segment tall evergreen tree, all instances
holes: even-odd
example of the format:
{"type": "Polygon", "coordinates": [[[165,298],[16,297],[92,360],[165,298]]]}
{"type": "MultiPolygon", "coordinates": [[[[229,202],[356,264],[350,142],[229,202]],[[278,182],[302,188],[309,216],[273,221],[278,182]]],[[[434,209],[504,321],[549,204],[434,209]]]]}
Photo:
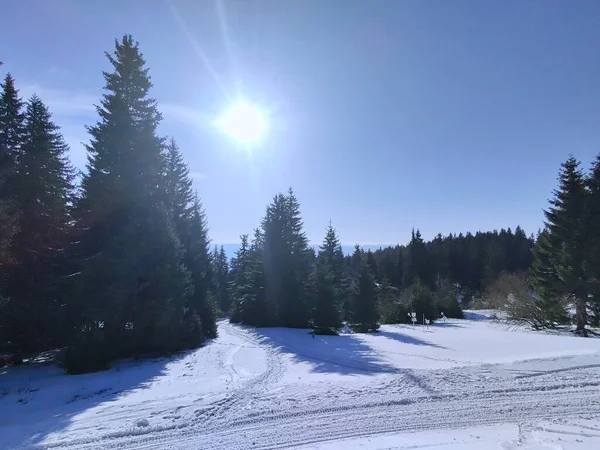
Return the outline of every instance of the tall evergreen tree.
{"type": "Polygon", "coordinates": [[[214,289],[211,256],[209,248],[208,227],[206,217],[197,194],[193,192],[188,166],[184,161],[176,141],[172,137],[167,143],[164,154],[164,186],[166,194],[166,206],[171,215],[176,230],[183,247],[184,263],[192,277],[194,288],[190,303],[191,309],[202,321],[203,335],[208,338],[216,338],[216,313],[213,299],[214,295],[214,289]]]}
{"type": "Polygon", "coordinates": [[[229,267],[227,257],[223,246],[221,244],[220,248],[215,246],[212,259],[213,263],[214,291],[217,304],[221,312],[227,314],[229,311],[231,301],[230,297],[229,280],[229,267]]]}
{"type": "Polygon", "coordinates": [[[275,322],[291,327],[306,327],[309,322],[309,308],[308,299],[310,290],[311,260],[311,253],[307,238],[304,233],[302,220],[300,215],[299,204],[291,188],[286,195],[279,194],[274,197],[273,201],[267,208],[266,214],[261,225],[264,242],[264,266],[266,281],[266,294],[267,303],[275,312],[276,317],[275,322]]]}
{"type": "Polygon", "coordinates": [[[25,118],[23,110],[23,103],[19,96],[11,75],[7,74],[4,80],[0,85],[1,90],[0,95],[0,286],[2,282],[2,269],[6,267],[10,259],[10,245],[17,228],[16,218],[18,211],[14,201],[15,189],[14,184],[17,167],[17,159],[21,150],[25,118]]]}
{"type": "Polygon", "coordinates": [[[325,238],[322,244],[319,248],[318,261],[322,262],[328,266],[330,271],[336,297],[339,303],[344,295],[344,280],[345,274],[344,261],[344,257],[341,245],[335,229],[330,223],[327,229],[325,238]]]}
{"type": "Polygon", "coordinates": [[[586,197],[585,178],[580,168],[579,162],[571,156],[562,164],[559,176],[559,186],[550,202],[550,208],[545,211],[547,233],[536,252],[533,274],[534,282],[543,288],[539,295],[559,296],[567,299],[575,304],[576,314],[577,332],[586,334],[588,289],[587,276],[584,265],[586,250],[584,218],[584,212],[586,197]]]}
{"type": "Polygon", "coordinates": [[[33,96],[27,104],[22,139],[16,162],[16,169],[13,181],[15,205],[19,212],[17,219],[17,232],[12,240],[11,253],[15,263],[9,272],[7,285],[10,301],[6,313],[12,329],[13,342],[24,354],[36,351],[61,343],[57,336],[62,333],[65,310],[62,299],[64,292],[61,269],[64,270],[64,252],[67,239],[69,216],[68,208],[70,203],[74,173],[67,158],[68,149],[46,106],[37,96],[33,96]]]}
{"type": "Polygon", "coordinates": [[[293,191],[290,187],[285,200],[285,211],[286,221],[285,238],[290,246],[290,263],[289,270],[286,274],[286,295],[284,306],[280,312],[283,323],[292,327],[306,327],[310,317],[308,300],[310,285],[309,280],[312,269],[311,264],[311,250],[305,233],[300,211],[300,205],[293,191]]]}
{"type": "Polygon", "coordinates": [[[592,170],[588,179],[588,187],[589,193],[586,200],[585,231],[587,245],[585,270],[587,274],[587,280],[589,284],[588,291],[590,295],[589,299],[591,304],[590,306],[594,314],[594,320],[597,325],[600,321],[600,154],[598,154],[592,166],[592,170]]]}
{"type": "MultiPolygon", "coordinates": [[[[113,72],[104,72],[105,93],[97,109],[100,119],[94,126],[87,127],[92,139],[87,147],[88,155],[87,173],[82,178],[82,197],[77,203],[76,215],[82,234],[74,249],[80,263],[80,275],[74,279],[76,286],[73,308],[79,316],[80,342],[90,342],[92,346],[111,347],[108,359],[148,351],[166,352],[201,343],[203,329],[194,308],[199,302],[189,298],[193,290],[189,273],[182,264],[183,254],[172,216],[165,206],[167,196],[164,179],[163,139],[158,137],[156,129],[161,119],[154,100],[148,95],[152,86],[142,54],[130,34],[115,42],[114,54],[105,54],[113,68],[113,72]]],[[[204,330],[212,325],[203,324],[204,330]]]]}
{"type": "Polygon", "coordinates": [[[198,198],[195,197],[193,202],[191,216],[189,220],[187,229],[182,232],[182,241],[184,253],[184,263],[191,275],[194,288],[189,303],[190,308],[201,318],[204,337],[213,338],[217,337],[216,316],[216,306],[213,299],[213,277],[212,264],[209,245],[208,230],[205,214],[198,198]]]}
{"type": "Polygon", "coordinates": [[[193,215],[193,209],[194,193],[192,187],[192,180],[189,174],[189,169],[187,165],[184,161],[175,139],[171,138],[167,143],[164,154],[165,177],[164,182],[167,197],[166,201],[167,207],[172,214],[176,226],[180,234],[185,233],[186,224],[193,215]]]}
{"type": "Polygon", "coordinates": [[[239,323],[243,321],[246,302],[250,288],[249,276],[250,270],[250,249],[249,247],[248,234],[241,235],[241,244],[231,261],[231,295],[230,322],[235,323],[239,323]]]}
{"type": "Polygon", "coordinates": [[[374,280],[367,265],[363,260],[360,254],[360,249],[356,246],[352,259],[354,272],[356,280],[352,294],[351,313],[350,325],[355,332],[373,332],[378,330],[379,326],[378,322],[379,318],[378,305],[378,291],[374,280]]]}
{"type": "Polygon", "coordinates": [[[417,228],[416,232],[413,230],[410,242],[408,246],[408,259],[406,265],[405,280],[405,285],[408,285],[418,280],[428,286],[432,284],[434,280],[434,274],[429,263],[428,252],[424,241],[419,230],[417,228]]]}
{"type": "Polygon", "coordinates": [[[315,282],[315,304],[313,308],[312,326],[316,334],[337,334],[342,325],[340,313],[343,289],[343,268],[344,261],[340,243],[335,230],[330,224],[323,242],[320,248],[316,265],[315,282]]]}
{"type": "Polygon", "coordinates": [[[373,252],[369,249],[366,253],[366,261],[367,267],[368,267],[371,274],[376,282],[378,279],[378,270],[377,263],[374,257],[373,252]]]}

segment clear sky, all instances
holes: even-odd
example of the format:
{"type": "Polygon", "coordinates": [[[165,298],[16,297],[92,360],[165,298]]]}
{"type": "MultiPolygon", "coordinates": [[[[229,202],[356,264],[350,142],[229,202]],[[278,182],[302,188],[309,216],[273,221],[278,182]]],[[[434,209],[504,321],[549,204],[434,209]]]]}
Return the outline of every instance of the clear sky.
{"type": "Polygon", "coordinates": [[[0,57],[25,96],[36,92],[48,103],[72,148],[72,161],[82,169],[86,158],[81,142],[88,141],[84,126],[96,120],[93,104],[98,102],[103,84],[102,71],[110,68],[103,52],[112,49],[113,39],[129,32],[138,40],[150,68],[156,97],[165,119],[160,131],[178,139],[207,212],[213,243],[236,243],[240,234],[253,231],[273,194],[292,186],[300,199],[308,238],[320,242],[330,219],[345,243],[381,244],[406,243],[412,227],[419,227],[426,239],[440,233],[497,229],[520,224],[529,233],[538,230],[561,163],[572,152],[587,167],[600,148],[600,0],[477,1],[473,0],[127,0],[3,0],[1,10],[0,57]],[[270,111],[271,128],[264,141],[250,153],[241,150],[210,126],[214,118],[240,95],[270,111]]]}

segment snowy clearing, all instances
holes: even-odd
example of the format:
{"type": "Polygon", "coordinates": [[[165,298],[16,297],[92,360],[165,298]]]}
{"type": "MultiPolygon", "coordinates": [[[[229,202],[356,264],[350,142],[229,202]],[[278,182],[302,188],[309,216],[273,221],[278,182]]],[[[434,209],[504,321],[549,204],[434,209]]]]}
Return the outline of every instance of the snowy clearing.
{"type": "Polygon", "coordinates": [[[547,448],[584,450],[600,448],[600,339],[586,339],[516,330],[485,320],[485,314],[474,312],[467,315],[471,320],[450,320],[425,328],[390,324],[374,335],[311,336],[307,330],[246,328],[219,322],[219,338],[200,349],[174,357],[140,362],[123,362],[106,372],[68,377],[53,365],[0,369],[0,449],[232,449],[237,448],[270,449],[286,447],[329,449],[435,448],[444,450],[485,448],[538,450],[547,448]]]}

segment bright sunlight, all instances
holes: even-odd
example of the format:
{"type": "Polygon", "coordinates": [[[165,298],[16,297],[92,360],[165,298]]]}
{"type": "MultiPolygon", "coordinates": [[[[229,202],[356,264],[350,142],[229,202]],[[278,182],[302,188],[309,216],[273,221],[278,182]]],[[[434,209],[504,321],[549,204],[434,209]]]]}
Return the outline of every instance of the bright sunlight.
{"type": "Polygon", "coordinates": [[[239,143],[248,145],[253,144],[261,140],[266,132],[267,122],[265,115],[259,108],[248,103],[244,102],[232,106],[221,118],[217,120],[217,126],[228,136],[239,143]]]}

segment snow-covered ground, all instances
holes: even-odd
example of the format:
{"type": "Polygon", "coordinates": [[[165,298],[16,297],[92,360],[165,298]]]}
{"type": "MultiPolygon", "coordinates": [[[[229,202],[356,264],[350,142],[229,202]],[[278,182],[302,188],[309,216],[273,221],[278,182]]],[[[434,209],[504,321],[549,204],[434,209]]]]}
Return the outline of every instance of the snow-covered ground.
{"type": "Polygon", "coordinates": [[[20,367],[0,370],[0,449],[180,449],[184,450],[249,448],[388,449],[550,449],[600,449],[600,339],[587,339],[517,330],[486,320],[486,313],[471,312],[468,320],[448,320],[428,328],[399,325],[383,326],[376,335],[311,336],[306,330],[244,328],[220,322],[219,338],[200,349],[167,359],[121,363],[106,372],[68,377],[54,366],[20,367]]]}

